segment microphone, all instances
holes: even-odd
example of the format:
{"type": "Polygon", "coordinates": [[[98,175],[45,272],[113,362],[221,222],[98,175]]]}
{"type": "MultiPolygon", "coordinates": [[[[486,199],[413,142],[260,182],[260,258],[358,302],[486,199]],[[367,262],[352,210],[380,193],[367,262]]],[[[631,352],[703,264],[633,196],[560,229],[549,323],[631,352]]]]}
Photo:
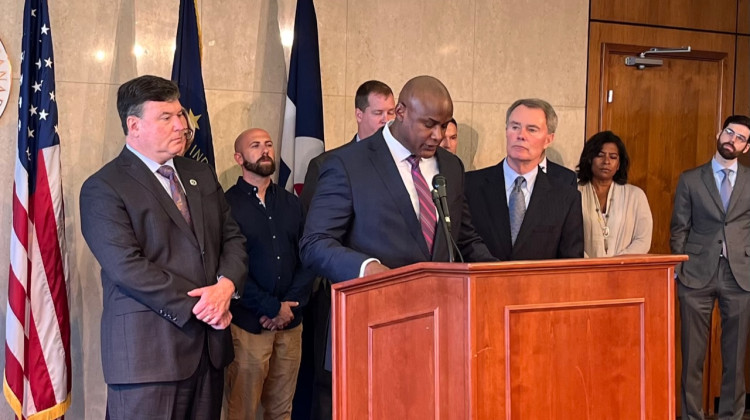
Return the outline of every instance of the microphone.
{"type": "Polygon", "coordinates": [[[439,174],[434,176],[432,181],[433,187],[437,192],[440,202],[440,204],[443,209],[443,219],[449,231],[451,230],[451,223],[447,201],[447,183],[445,177],[439,174]]]}
{"type": "Polygon", "coordinates": [[[453,239],[451,235],[450,220],[449,211],[447,201],[446,180],[444,176],[438,174],[434,176],[432,183],[433,185],[432,195],[438,211],[439,218],[442,222],[444,233],[446,237],[448,249],[449,262],[455,262],[455,257],[453,247],[453,239]]]}

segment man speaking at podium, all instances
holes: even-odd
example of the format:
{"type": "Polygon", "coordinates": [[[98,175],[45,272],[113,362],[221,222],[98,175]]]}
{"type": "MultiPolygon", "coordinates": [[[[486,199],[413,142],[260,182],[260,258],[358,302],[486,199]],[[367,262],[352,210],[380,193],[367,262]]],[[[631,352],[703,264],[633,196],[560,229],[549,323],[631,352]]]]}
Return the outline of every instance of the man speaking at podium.
{"type": "Polygon", "coordinates": [[[430,194],[433,177],[439,173],[447,179],[447,199],[453,237],[461,254],[466,261],[495,261],[474,230],[463,194],[464,168],[458,157],[438,147],[453,112],[452,100],[445,86],[438,80],[429,76],[418,76],[408,81],[400,93],[395,120],[367,139],[351,146],[334,150],[322,166],[317,189],[311,203],[301,244],[302,262],[335,283],[419,262],[432,261],[448,261],[448,242],[437,220],[437,211],[430,194]]]}

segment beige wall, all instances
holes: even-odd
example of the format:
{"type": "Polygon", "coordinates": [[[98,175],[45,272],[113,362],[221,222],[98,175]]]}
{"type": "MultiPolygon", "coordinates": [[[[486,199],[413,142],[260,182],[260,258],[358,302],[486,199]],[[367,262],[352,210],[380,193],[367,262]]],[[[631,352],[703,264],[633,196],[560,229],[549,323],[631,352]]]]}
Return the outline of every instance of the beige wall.
{"type": "MultiPolygon", "coordinates": [[[[320,37],[326,144],[329,149],[348,141],[356,131],[353,115],[353,96],[359,83],[374,78],[386,82],[397,92],[406,80],[418,74],[430,74],[442,79],[453,95],[460,139],[459,154],[470,170],[495,164],[505,155],[504,114],[508,105],[520,97],[541,97],[553,103],[561,119],[550,157],[572,168],[576,164],[584,133],[588,1],[584,0],[381,0],[316,0],[320,37]]],[[[124,143],[115,107],[116,86],[135,76],[149,73],[170,77],[179,0],[50,0],[58,101],[70,274],[74,379],[73,407],[68,417],[102,419],[105,399],[99,352],[99,315],[101,311],[101,288],[96,264],[81,237],[78,219],[78,193],[85,178],[119,153],[124,143]],[[134,42],[145,51],[139,58],[132,54],[134,42]]],[[[239,172],[232,164],[232,142],[237,133],[249,126],[262,126],[278,139],[285,94],[285,51],[280,42],[279,28],[292,30],[295,0],[199,0],[204,50],[203,72],[216,152],[217,168],[225,188],[232,184],[239,172]]],[[[5,191],[0,213],[0,271],[7,273],[9,247],[10,203],[16,139],[18,80],[23,2],[18,0],[0,0],[0,37],[13,62],[14,79],[11,100],[0,122],[0,185],[5,191]]],[[[0,275],[0,333],[4,332],[6,276],[0,275]]],[[[8,406],[0,403],[0,418],[9,418],[8,406]]]]}

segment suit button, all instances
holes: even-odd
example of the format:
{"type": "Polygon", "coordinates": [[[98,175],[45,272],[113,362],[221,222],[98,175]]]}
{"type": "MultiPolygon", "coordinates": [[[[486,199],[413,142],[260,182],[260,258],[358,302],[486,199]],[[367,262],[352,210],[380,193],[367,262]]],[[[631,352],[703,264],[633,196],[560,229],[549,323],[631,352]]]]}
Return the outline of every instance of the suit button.
{"type": "Polygon", "coordinates": [[[722,240],[718,240],[718,243],[721,244],[722,244],[722,240]]]}

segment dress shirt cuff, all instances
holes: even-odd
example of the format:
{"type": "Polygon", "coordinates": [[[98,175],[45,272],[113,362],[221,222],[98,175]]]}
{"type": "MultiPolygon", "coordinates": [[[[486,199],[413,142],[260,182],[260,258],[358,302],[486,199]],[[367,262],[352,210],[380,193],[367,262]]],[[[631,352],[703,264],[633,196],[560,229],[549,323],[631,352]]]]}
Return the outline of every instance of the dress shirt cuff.
{"type": "MultiPolygon", "coordinates": [[[[232,295],[231,298],[233,300],[239,300],[241,296],[240,297],[239,291],[236,290],[236,287],[235,290],[232,295]]],[[[225,276],[221,275],[217,275],[217,283],[223,278],[225,278],[225,276]]]]}
{"type": "Polygon", "coordinates": [[[371,262],[376,262],[380,263],[380,260],[379,260],[375,258],[368,258],[362,263],[360,268],[359,275],[360,278],[365,276],[364,275],[366,266],[371,262]]]}

